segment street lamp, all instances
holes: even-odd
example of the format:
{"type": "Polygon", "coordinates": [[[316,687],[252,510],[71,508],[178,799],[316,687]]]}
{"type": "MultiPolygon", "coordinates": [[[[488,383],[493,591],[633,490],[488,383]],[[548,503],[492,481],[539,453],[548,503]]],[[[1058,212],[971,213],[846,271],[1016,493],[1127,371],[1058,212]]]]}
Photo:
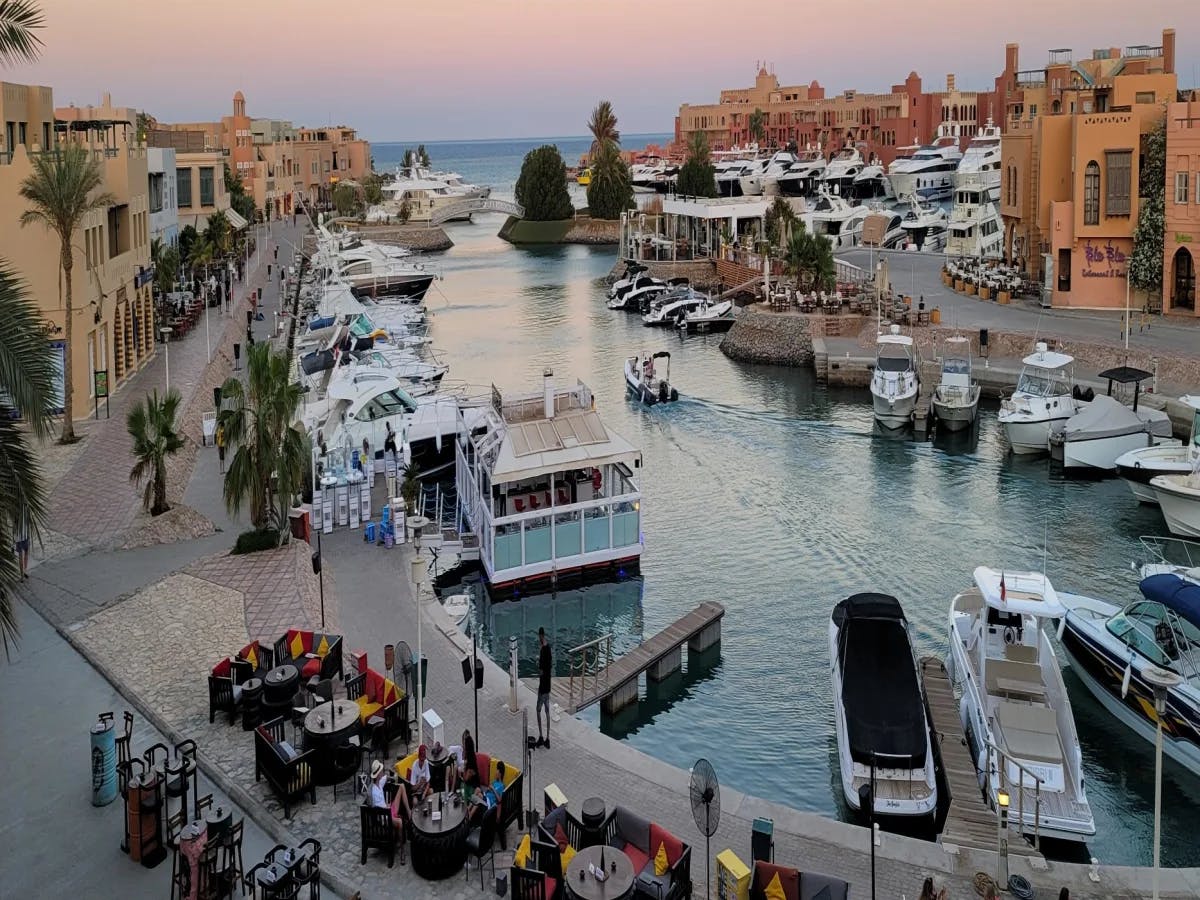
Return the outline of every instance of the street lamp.
{"type": "Polygon", "coordinates": [[[1162,750],[1162,721],[1166,711],[1168,694],[1171,689],[1183,682],[1181,676],[1172,671],[1149,665],[1140,675],[1150,685],[1154,693],[1156,721],[1155,766],[1155,800],[1154,815],[1152,897],[1157,900],[1159,896],[1160,840],[1161,810],[1162,750]]]}
{"type": "Polygon", "coordinates": [[[1008,826],[1008,814],[1010,799],[1009,794],[1002,789],[997,792],[997,837],[998,847],[996,887],[998,892],[1006,888],[1008,880],[1007,864],[1008,848],[1008,841],[1005,833],[1008,826]]]}
{"type": "Polygon", "coordinates": [[[164,344],[165,360],[165,373],[166,389],[168,393],[170,389],[169,372],[169,342],[170,336],[173,332],[173,328],[166,326],[161,326],[159,330],[164,344]]]}

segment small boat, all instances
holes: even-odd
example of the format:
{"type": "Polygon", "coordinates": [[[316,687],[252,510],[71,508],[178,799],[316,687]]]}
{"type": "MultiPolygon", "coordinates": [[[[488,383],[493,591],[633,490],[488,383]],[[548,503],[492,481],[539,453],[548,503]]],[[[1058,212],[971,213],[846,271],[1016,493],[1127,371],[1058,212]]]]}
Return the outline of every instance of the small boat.
{"type": "Polygon", "coordinates": [[[1021,834],[1083,842],[1097,831],[1085,790],[1081,750],[1071,705],[1052,644],[1042,625],[1043,620],[1062,618],[1067,612],[1047,578],[1041,573],[1002,571],[980,566],[973,573],[975,586],[956,595],[950,604],[948,674],[962,690],[960,713],[970,754],[985,782],[985,793],[995,809],[999,792],[1009,795],[1009,820],[1021,834]]]}
{"type": "Polygon", "coordinates": [[[1142,596],[1122,606],[1093,598],[1063,593],[1058,598],[1067,611],[1060,624],[1059,638],[1068,660],[1080,680],[1110,714],[1150,744],[1156,742],[1157,722],[1154,690],[1145,677],[1156,669],[1166,669],[1180,677],[1180,684],[1168,690],[1162,733],[1164,754],[1200,776],[1200,673],[1195,655],[1200,633],[1200,583],[1177,574],[1164,572],[1144,577],[1138,586],[1142,596]]]}
{"type": "Polygon", "coordinates": [[[1046,342],[1036,342],[1035,353],[1024,358],[1016,390],[1010,398],[1002,402],[998,420],[1004,429],[1013,453],[1021,456],[1048,452],[1050,433],[1062,429],[1066,421],[1086,406],[1091,391],[1076,396],[1072,375],[1073,357],[1067,354],[1049,351],[1046,342]]]}
{"type": "Polygon", "coordinates": [[[1167,525],[1172,534],[1200,538],[1200,469],[1193,469],[1190,473],[1181,475],[1160,475],[1151,479],[1150,486],[1154,491],[1167,525]]]}
{"type": "Polygon", "coordinates": [[[923,693],[908,624],[897,598],[877,593],[857,593],[834,606],[829,627],[830,664],[843,797],[852,809],[861,810],[860,789],[874,781],[873,813],[905,817],[933,815],[937,808],[936,776],[923,693]]]}
{"type": "Polygon", "coordinates": [[[912,337],[900,334],[900,326],[893,324],[889,333],[877,335],[877,357],[870,384],[875,418],[886,427],[894,429],[903,427],[911,422],[915,408],[919,384],[915,356],[915,349],[912,337]]]}
{"type": "Polygon", "coordinates": [[[669,285],[665,282],[646,273],[640,273],[623,287],[619,288],[607,303],[608,308],[615,310],[640,311],[643,303],[648,302],[668,289],[669,285]]]}
{"type": "Polygon", "coordinates": [[[626,359],[624,366],[624,374],[628,392],[646,405],[675,401],[679,399],[678,391],[671,385],[669,373],[670,361],[670,353],[665,350],[644,356],[635,355],[626,359]],[[655,364],[658,359],[666,359],[665,371],[660,375],[655,364]]]}
{"type": "Polygon", "coordinates": [[[581,186],[586,187],[590,185],[591,177],[591,169],[585,167],[579,171],[576,177],[576,183],[581,186]]]}
{"type": "Polygon", "coordinates": [[[443,607],[446,613],[449,615],[456,625],[461,625],[468,615],[471,607],[471,595],[464,593],[447,596],[443,601],[443,607]]]}
{"type": "Polygon", "coordinates": [[[1174,574],[1191,581],[1200,584],[1200,543],[1180,538],[1147,535],[1139,538],[1144,550],[1144,560],[1140,565],[1134,562],[1133,566],[1143,579],[1156,574],[1174,574]]]}
{"type": "Polygon", "coordinates": [[[1116,459],[1115,464],[1118,476],[1125,480],[1135,498],[1144,503],[1158,504],[1157,496],[1149,482],[1159,475],[1188,474],[1193,468],[1193,459],[1200,458],[1200,395],[1183,395],[1179,400],[1193,409],[1193,420],[1188,442],[1182,445],[1164,444],[1129,451],[1116,459]]]}
{"type": "Polygon", "coordinates": [[[680,319],[677,326],[681,331],[702,333],[709,332],[721,332],[728,331],[733,325],[735,321],[733,303],[727,300],[714,303],[706,300],[702,305],[693,311],[686,314],[680,319]]]}
{"type": "Polygon", "coordinates": [[[679,290],[678,294],[672,292],[663,298],[661,303],[657,302],[651,308],[642,318],[644,326],[674,326],[686,315],[697,310],[707,303],[707,298],[688,287],[679,290]]]}
{"type": "Polygon", "coordinates": [[[939,427],[949,431],[957,431],[971,428],[976,419],[981,388],[972,378],[971,340],[963,336],[954,336],[946,339],[943,355],[940,381],[934,392],[931,403],[939,427]]]}
{"type": "Polygon", "coordinates": [[[1101,372],[1098,377],[1108,380],[1108,394],[1096,398],[1067,421],[1062,430],[1050,436],[1051,457],[1062,462],[1065,472],[1115,473],[1117,459],[1127,451],[1156,446],[1172,438],[1171,420],[1164,411],[1143,406],[1139,410],[1140,383],[1153,375],[1149,372],[1127,366],[1122,366],[1101,372]],[[1113,383],[1133,384],[1132,408],[1128,407],[1112,396],[1113,383]]]}

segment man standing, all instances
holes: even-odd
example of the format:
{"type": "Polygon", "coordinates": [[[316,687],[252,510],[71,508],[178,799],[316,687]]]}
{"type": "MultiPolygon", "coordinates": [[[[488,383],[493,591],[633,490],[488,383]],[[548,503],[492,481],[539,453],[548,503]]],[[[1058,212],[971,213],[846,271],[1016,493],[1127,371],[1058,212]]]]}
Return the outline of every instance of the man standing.
{"type": "Polygon", "coordinates": [[[539,664],[539,682],[536,712],[539,734],[537,745],[549,749],[550,712],[549,703],[551,686],[552,654],[545,632],[544,628],[540,627],[538,632],[540,645],[539,664]],[[546,719],[545,737],[542,736],[542,712],[544,708],[546,719]]]}

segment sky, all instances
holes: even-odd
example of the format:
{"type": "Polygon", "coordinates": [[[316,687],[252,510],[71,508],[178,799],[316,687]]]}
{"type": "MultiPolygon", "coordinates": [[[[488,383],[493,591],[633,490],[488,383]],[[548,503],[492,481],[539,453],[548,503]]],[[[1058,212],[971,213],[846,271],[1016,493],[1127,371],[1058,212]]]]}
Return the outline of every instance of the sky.
{"type": "Polygon", "coordinates": [[[947,73],[955,73],[959,89],[988,89],[1003,66],[1005,42],[1021,44],[1021,68],[1041,68],[1049,48],[1072,47],[1078,59],[1098,47],[1160,44],[1162,28],[1177,28],[1177,66],[1181,87],[1198,86],[1200,47],[1196,0],[1008,0],[969,4],[937,0],[849,0],[815,3],[790,0],[437,0],[41,0],[46,18],[40,61],[0,71],[2,80],[51,85],[57,105],[99,103],[105,90],[117,105],[143,109],[163,121],[214,120],[229,113],[234,92],[242,89],[250,116],[291,120],[297,125],[349,124],[371,141],[538,137],[582,134],[595,101],[611,99],[624,133],[670,132],[680,103],[715,102],[720,89],[750,85],[761,61],[768,63],[784,85],[818,80],[830,94],[844,90],[885,91],[915,69],[928,89],[942,89],[947,73]]]}

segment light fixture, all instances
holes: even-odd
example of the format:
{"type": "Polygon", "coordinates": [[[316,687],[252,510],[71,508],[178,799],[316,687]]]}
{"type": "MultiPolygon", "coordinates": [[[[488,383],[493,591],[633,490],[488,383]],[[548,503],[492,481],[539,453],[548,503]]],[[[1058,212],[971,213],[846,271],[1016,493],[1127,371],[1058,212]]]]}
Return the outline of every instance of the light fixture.
{"type": "Polygon", "coordinates": [[[997,801],[1001,809],[1006,809],[1009,807],[1010,797],[1006,791],[1000,790],[997,794],[997,801]]]}

